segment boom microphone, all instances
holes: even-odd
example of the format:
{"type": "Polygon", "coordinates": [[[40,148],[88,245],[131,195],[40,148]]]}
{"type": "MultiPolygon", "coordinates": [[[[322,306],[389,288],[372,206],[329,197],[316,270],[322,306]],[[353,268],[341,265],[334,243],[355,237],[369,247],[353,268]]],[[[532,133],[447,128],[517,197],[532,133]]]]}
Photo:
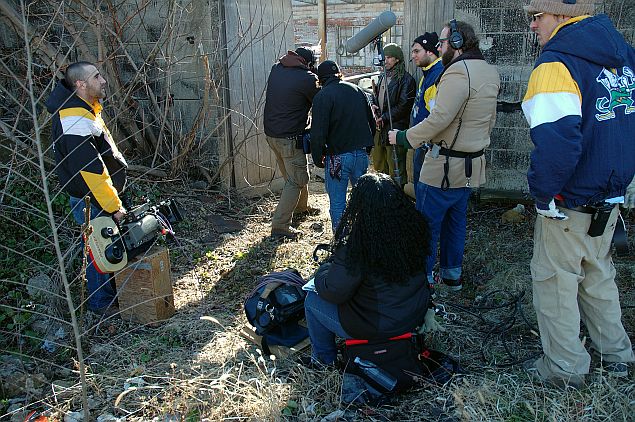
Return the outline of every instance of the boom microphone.
{"type": "Polygon", "coordinates": [[[384,11],[357,34],[350,38],[346,41],[345,48],[348,53],[356,53],[367,45],[376,38],[396,24],[396,15],[391,11],[384,11]]]}

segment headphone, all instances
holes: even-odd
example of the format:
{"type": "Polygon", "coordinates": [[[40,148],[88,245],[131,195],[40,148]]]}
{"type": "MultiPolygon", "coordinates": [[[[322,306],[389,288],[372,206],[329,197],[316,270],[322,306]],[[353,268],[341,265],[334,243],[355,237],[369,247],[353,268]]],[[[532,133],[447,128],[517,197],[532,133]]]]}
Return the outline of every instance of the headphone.
{"type": "Polygon", "coordinates": [[[448,42],[453,49],[457,50],[462,48],[464,43],[463,37],[457,28],[457,24],[455,19],[450,20],[450,34],[448,40],[448,42]]]}

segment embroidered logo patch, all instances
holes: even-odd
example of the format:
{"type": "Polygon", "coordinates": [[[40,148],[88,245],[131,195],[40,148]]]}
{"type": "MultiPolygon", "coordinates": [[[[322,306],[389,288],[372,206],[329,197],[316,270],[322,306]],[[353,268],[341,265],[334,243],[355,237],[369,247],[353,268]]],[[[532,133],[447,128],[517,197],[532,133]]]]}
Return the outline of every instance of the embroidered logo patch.
{"type": "Polygon", "coordinates": [[[596,100],[596,108],[600,113],[595,115],[598,122],[615,118],[615,109],[619,107],[624,107],[624,113],[629,114],[635,112],[635,99],[633,99],[633,93],[635,90],[635,72],[626,66],[621,69],[608,69],[604,68],[600,74],[596,77],[596,81],[602,84],[609,93],[608,97],[601,97],[596,100]]]}

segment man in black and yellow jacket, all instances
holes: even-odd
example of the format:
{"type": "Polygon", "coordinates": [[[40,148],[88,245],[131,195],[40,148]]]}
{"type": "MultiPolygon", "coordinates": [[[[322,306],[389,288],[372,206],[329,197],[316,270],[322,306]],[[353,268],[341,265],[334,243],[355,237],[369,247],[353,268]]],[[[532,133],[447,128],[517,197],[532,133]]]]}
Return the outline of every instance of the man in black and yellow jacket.
{"type": "MultiPolygon", "coordinates": [[[[70,195],[70,203],[74,218],[80,224],[84,223],[83,198],[87,195],[91,196],[91,219],[100,215],[111,215],[115,219],[120,219],[126,213],[119,195],[125,187],[127,163],[117,147],[101,116],[102,106],[100,100],[106,96],[106,82],[95,65],[87,62],[77,62],[68,66],[65,72],[65,78],[59,82],[46,102],[47,109],[52,115],[52,140],[57,164],[56,170],[62,189],[70,195]]],[[[100,274],[92,262],[87,269],[88,309],[101,314],[111,314],[115,309],[115,291],[111,274],[100,274]]]]}

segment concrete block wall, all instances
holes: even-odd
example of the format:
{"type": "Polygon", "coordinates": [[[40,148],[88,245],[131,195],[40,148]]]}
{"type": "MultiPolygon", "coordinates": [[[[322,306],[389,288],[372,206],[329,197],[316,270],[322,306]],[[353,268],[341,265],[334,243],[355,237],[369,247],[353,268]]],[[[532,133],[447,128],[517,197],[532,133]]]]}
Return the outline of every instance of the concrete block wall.
{"type": "MultiPolygon", "coordinates": [[[[455,5],[457,19],[462,19],[472,24],[480,37],[486,60],[497,66],[501,77],[501,88],[498,101],[513,102],[520,102],[524,96],[533,64],[541,51],[534,35],[528,29],[528,22],[521,7],[528,2],[521,0],[456,0],[455,5]]],[[[526,174],[529,164],[530,153],[533,148],[529,134],[529,128],[521,111],[509,113],[498,112],[496,125],[491,135],[491,144],[486,153],[488,164],[488,179],[486,189],[528,192],[526,174]]],[[[596,2],[596,13],[607,13],[632,46],[635,39],[635,2],[631,0],[609,0],[596,2]]]]}
{"type": "MultiPolygon", "coordinates": [[[[481,40],[481,45],[485,58],[488,62],[497,66],[501,79],[501,87],[498,99],[505,102],[516,103],[522,101],[533,65],[539,51],[533,35],[528,32],[528,24],[522,6],[527,3],[522,0],[457,0],[455,4],[456,18],[471,23],[481,40]]],[[[486,189],[527,192],[526,172],[529,164],[529,155],[533,147],[529,137],[529,129],[521,110],[509,113],[498,112],[496,125],[491,135],[491,145],[485,152],[488,165],[486,189]]]]}

